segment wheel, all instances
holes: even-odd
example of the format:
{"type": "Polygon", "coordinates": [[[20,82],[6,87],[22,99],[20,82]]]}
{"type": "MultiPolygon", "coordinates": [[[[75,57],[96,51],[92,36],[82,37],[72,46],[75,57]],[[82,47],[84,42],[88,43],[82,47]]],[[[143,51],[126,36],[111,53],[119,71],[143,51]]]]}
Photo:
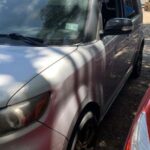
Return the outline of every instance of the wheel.
{"type": "Polygon", "coordinates": [[[143,54],[141,53],[143,53],[142,49],[139,53],[138,57],[134,65],[133,70],[131,76],[133,78],[138,78],[139,77],[141,73],[142,65],[143,54]]]}
{"type": "Polygon", "coordinates": [[[70,145],[68,149],[69,150],[90,150],[92,148],[94,149],[95,144],[96,140],[96,135],[95,137],[96,133],[95,135],[97,128],[97,123],[96,119],[93,114],[94,113],[89,112],[87,113],[86,113],[77,126],[77,128],[73,131],[75,131],[72,137],[72,140],[70,141],[70,145]]]}

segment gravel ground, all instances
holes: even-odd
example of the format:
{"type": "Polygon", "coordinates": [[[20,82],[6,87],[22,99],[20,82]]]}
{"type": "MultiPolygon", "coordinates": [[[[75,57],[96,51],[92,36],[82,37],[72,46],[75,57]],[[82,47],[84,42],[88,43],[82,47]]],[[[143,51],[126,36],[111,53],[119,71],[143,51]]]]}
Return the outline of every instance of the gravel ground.
{"type": "Polygon", "coordinates": [[[98,139],[97,144],[97,150],[123,150],[124,145],[130,128],[131,124],[136,113],[138,107],[145,92],[149,85],[150,81],[150,12],[144,12],[144,22],[145,42],[143,58],[143,65],[142,72],[140,78],[139,78],[135,80],[129,80],[110,109],[104,119],[101,123],[99,129],[98,139]]]}

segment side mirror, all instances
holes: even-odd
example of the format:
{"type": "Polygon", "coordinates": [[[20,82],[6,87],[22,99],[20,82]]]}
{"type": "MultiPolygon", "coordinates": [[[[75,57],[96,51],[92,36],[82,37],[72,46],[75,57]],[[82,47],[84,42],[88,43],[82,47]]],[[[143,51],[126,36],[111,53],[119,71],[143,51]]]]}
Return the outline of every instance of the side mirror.
{"type": "Polygon", "coordinates": [[[109,20],[108,20],[105,27],[104,31],[104,35],[115,35],[124,34],[128,34],[132,32],[133,28],[133,24],[131,19],[125,18],[114,18],[109,20]]]}

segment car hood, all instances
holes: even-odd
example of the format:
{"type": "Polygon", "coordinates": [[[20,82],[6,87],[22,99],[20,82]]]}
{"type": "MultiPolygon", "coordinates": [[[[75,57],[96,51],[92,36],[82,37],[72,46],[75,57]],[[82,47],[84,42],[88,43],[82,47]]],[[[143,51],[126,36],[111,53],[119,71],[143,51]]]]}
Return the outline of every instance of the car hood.
{"type": "Polygon", "coordinates": [[[64,57],[76,49],[76,47],[66,47],[68,46],[60,47],[36,47],[16,46],[7,46],[1,45],[0,48],[0,108],[5,107],[7,104],[10,98],[26,84],[41,72],[45,70],[45,69],[64,57]]]}

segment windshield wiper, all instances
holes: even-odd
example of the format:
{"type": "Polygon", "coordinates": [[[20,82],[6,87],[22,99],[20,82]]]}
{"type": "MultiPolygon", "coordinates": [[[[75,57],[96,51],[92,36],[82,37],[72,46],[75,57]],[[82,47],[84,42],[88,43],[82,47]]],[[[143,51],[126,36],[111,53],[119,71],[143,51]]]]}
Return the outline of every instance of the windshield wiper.
{"type": "Polygon", "coordinates": [[[15,40],[22,40],[27,43],[35,46],[43,46],[44,45],[44,41],[38,38],[24,36],[20,34],[16,33],[11,33],[9,34],[0,34],[0,38],[9,38],[15,40]]]}

